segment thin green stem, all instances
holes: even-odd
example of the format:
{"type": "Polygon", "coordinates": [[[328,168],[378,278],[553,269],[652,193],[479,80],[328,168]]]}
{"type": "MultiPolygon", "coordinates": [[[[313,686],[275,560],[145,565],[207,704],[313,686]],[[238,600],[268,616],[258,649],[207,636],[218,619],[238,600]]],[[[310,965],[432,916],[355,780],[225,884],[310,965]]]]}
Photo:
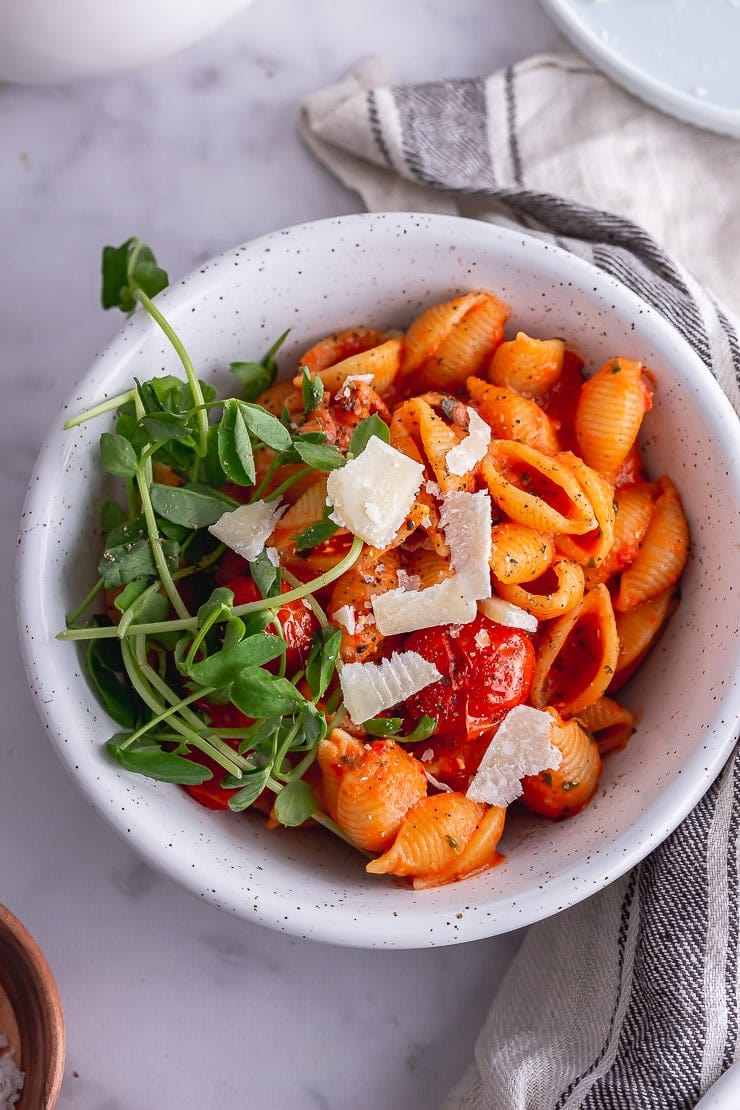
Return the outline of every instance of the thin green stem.
{"type": "MultiPolygon", "coordinates": [[[[233,607],[232,616],[239,616],[269,608],[276,609],[289,602],[309,597],[314,591],[318,591],[333,582],[353,566],[362,551],[363,541],[358,537],[354,537],[353,542],[347,554],[336,564],[326,572],[310,582],[273,598],[267,598],[233,607]]],[[[198,626],[197,617],[190,617],[130,626],[129,634],[140,634],[153,635],[181,631],[195,631],[198,626]]],[[[83,629],[70,629],[58,633],[56,639],[64,641],[113,638],[118,634],[117,627],[103,627],[83,629]]]]}
{"type": "Polygon", "coordinates": [[[143,472],[138,469],[136,477],[150,543],[155,564],[164,589],[175,611],[181,620],[190,620],[190,615],[177,589],[166,561],[151,499],[148,486],[143,472]]]}
{"type": "Polygon", "coordinates": [[[311,468],[307,466],[302,468],[285,480],[265,497],[265,501],[269,502],[277,499],[286,490],[302,479],[311,472],[311,468]]]}
{"type": "Polygon", "coordinates": [[[184,368],[193,399],[194,406],[198,411],[198,426],[199,440],[197,451],[201,458],[205,457],[207,451],[208,417],[202,390],[191,360],[182,342],[170,324],[146,293],[137,288],[133,294],[166,335],[176,352],[184,368]]]}
{"type": "Polygon", "coordinates": [[[167,720],[174,714],[198,699],[208,696],[215,688],[210,687],[198,690],[180,701],[165,708],[158,714],[142,725],[119,745],[119,750],[124,750],[129,747],[139,738],[158,725],[167,720]]]}
{"type": "Polygon", "coordinates": [[[71,418],[65,422],[63,426],[64,430],[69,430],[98,416],[103,415],[111,411],[132,400],[135,395],[135,390],[132,389],[108,399],[102,402],[85,410],[76,416],[71,418]]]}
{"type": "Polygon", "coordinates": [[[66,622],[68,626],[72,625],[87,608],[98,594],[103,588],[103,582],[100,578],[95,585],[80,603],[75,610],[66,617],[66,622]]]}

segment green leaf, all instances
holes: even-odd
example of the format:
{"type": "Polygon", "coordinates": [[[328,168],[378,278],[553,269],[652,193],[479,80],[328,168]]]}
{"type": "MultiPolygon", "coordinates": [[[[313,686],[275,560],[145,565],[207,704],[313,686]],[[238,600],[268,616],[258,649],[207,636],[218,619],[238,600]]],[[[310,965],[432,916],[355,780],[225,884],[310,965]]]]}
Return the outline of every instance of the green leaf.
{"type": "Polygon", "coordinates": [[[313,698],[318,699],[324,694],[333,676],[341,644],[342,635],[341,630],[330,627],[315,630],[305,670],[306,679],[313,698]]]}
{"type": "Polygon", "coordinates": [[[305,702],[301,715],[300,728],[293,747],[302,746],[310,750],[316,746],[327,734],[327,723],[324,714],[311,702],[305,702]]]}
{"type": "Polygon", "coordinates": [[[271,385],[274,376],[269,369],[257,362],[231,362],[230,369],[243,385],[243,396],[245,400],[252,401],[271,385]]]}
{"type": "Polygon", "coordinates": [[[162,412],[162,413],[144,416],[139,423],[144,429],[151,444],[162,444],[177,440],[188,446],[193,446],[195,442],[190,428],[185,417],[179,414],[162,412]]]}
{"type": "Polygon", "coordinates": [[[116,307],[127,313],[132,312],[137,305],[133,294],[139,288],[151,298],[168,285],[168,277],[165,271],[158,267],[151,249],[135,238],[130,238],[118,247],[105,246],[102,253],[102,278],[101,301],[104,309],[116,307]]]}
{"type": "Polygon", "coordinates": [[[220,613],[226,616],[230,614],[234,600],[233,590],[223,587],[216,587],[207,600],[198,609],[197,617],[199,628],[211,621],[216,613],[220,613]]]}
{"type": "Polygon", "coordinates": [[[231,370],[244,386],[243,395],[245,400],[252,401],[274,382],[277,372],[277,365],[275,356],[289,334],[287,329],[270,348],[259,362],[247,361],[232,362],[229,366],[231,370]]]}
{"type": "MultiPolygon", "coordinates": [[[[148,539],[140,538],[115,546],[107,546],[98,566],[98,574],[102,578],[105,588],[114,588],[124,585],[138,578],[146,577],[153,578],[157,576],[157,569],[148,539]]],[[[179,545],[172,541],[166,540],[162,545],[164,555],[170,569],[176,569],[179,553],[179,545]]]]}
{"type": "Polygon", "coordinates": [[[150,488],[151,501],[156,513],[165,519],[192,529],[202,528],[214,523],[230,508],[230,503],[225,501],[219,494],[205,493],[201,489],[186,485],[177,487],[157,483],[153,483],[150,488]]]}
{"type": "Polygon", "coordinates": [[[147,590],[150,584],[147,578],[143,578],[130,581],[120,594],[115,598],[114,603],[116,609],[123,613],[147,590]]]}
{"type": "Polygon", "coordinates": [[[153,743],[130,748],[123,748],[119,745],[128,737],[119,735],[111,739],[106,746],[108,751],[118,764],[127,770],[164,782],[191,785],[198,785],[212,778],[212,773],[209,768],[174,753],[164,751],[157,745],[153,743]]]}
{"type": "Polygon", "coordinates": [[[438,724],[438,718],[425,715],[421,718],[413,731],[402,737],[397,737],[397,740],[404,742],[418,742],[426,739],[433,735],[437,728],[438,724]]]}
{"type": "Polygon", "coordinates": [[[106,536],[116,528],[120,527],[126,520],[125,512],[117,502],[112,500],[105,500],[101,508],[101,528],[106,536]]]}
{"type": "Polygon", "coordinates": [[[274,676],[258,667],[250,667],[242,670],[233,681],[231,697],[235,705],[248,716],[255,718],[268,717],[279,717],[292,713],[301,708],[305,700],[295,687],[287,679],[274,676]]]}
{"type": "Polygon", "coordinates": [[[313,469],[322,472],[328,472],[340,468],[346,464],[346,459],[335,446],[328,444],[316,444],[302,439],[293,441],[293,449],[304,463],[313,469]]]}
{"type": "Polygon", "coordinates": [[[252,445],[248,429],[236,400],[230,399],[225,402],[223,414],[218,427],[217,436],[219,460],[227,477],[237,484],[245,486],[252,485],[256,477],[252,445]]]}
{"type": "MultiPolygon", "coordinates": [[[[245,668],[256,670],[264,664],[280,656],[286,649],[286,643],[281,637],[266,633],[259,633],[245,639],[233,646],[215,653],[190,667],[190,675],[198,683],[205,686],[224,687],[233,682],[245,668]]],[[[260,713],[251,713],[250,716],[265,716],[274,714],[260,713]]],[[[273,677],[268,674],[267,678],[273,677]]]]}
{"type": "Polygon", "coordinates": [[[241,401],[235,401],[245,424],[256,437],[268,446],[277,451],[284,451],[290,448],[292,443],[291,435],[278,418],[260,406],[241,401]]]}
{"type": "Polygon", "coordinates": [[[397,717],[391,718],[376,718],[366,721],[363,726],[368,735],[383,737],[390,737],[395,736],[399,733],[403,723],[402,718],[397,717]]]}
{"type": "Polygon", "coordinates": [[[304,780],[298,779],[287,784],[277,796],[274,805],[274,813],[277,820],[282,824],[289,827],[295,827],[304,823],[318,808],[316,797],[311,787],[304,780]]]}
{"type": "Polygon", "coordinates": [[[136,473],[138,468],[138,460],[134,449],[129,441],[120,434],[105,432],[100,436],[100,457],[103,470],[115,476],[127,478],[133,477],[136,473]]]}
{"type": "Polygon", "coordinates": [[[281,591],[281,575],[279,566],[274,565],[264,549],[256,559],[248,563],[251,576],[263,598],[268,598],[279,595],[281,591]]]}
{"type": "Polygon", "coordinates": [[[241,812],[250,806],[264,790],[270,777],[270,766],[243,773],[242,781],[244,785],[230,797],[228,803],[229,809],[235,812],[241,812]]]}
{"type": "Polygon", "coordinates": [[[308,368],[304,366],[300,368],[301,376],[301,389],[303,405],[306,416],[316,409],[323,399],[324,391],[324,387],[323,383],[319,377],[312,377],[308,368]]]}
{"type": "Polygon", "coordinates": [[[431,736],[436,730],[438,722],[437,718],[424,715],[419,721],[413,731],[405,735],[401,735],[400,732],[403,722],[401,717],[383,718],[374,718],[363,723],[364,728],[368,735],[383,737],[394,737],[398,743],[412,743],[424,740],[431,736]]]}
{"type": "Polygon", "coordinates": [[[117,724],[133,730],[140,721],[142,703],[131,685],[125,670],[118,642],[114,639],[102,640],[89,640],[86,653],[86,663],[89,676],[104,708],[117,724]]]}
{"type": "Polygon", "coordinates": [[[352,434],[347,454],[356,457],[365,449],[370,438],[376,436],[386,444],[390,444],[390,429],[377,413],[363,419],[352,434]]]}
{"type": "Polygon", "coordinates": [[[207,484],[214,488],[219,488],[224,485],[227,480],[227,476],[220,462],[218,444],[218,425],[212,424],[208,427],[206,455],[202,461],[203,467],[203,475],[207,484]]]}
{"type": "Polygon", "coordinates": [[[325,506],[321,520],[316,522],[297,534],[294,540],[295,548],[297,552],[309,551],[321,543],[331,538],[338,530],[340,526],[329,519],[329,514],[333,512],[333,506],[325,506]]]}

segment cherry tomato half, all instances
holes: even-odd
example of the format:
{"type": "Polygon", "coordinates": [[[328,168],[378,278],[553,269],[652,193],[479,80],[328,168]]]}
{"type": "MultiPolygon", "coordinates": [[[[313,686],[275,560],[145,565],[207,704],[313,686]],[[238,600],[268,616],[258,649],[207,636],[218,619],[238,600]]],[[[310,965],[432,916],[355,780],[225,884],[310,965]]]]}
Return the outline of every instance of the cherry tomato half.
{"type": "MultiPolygon", "coordinates": [[[[282,628],[282,634],[288,646],[286,653],[286,668],[289,675],[304,667],[307,660],[314,630],[319,626],[313,611],[301,600],[286,603],[278,609],[277,616],[282,628]]],[[[261,596],[257,587],[251,577],[245,575],[233,578],[225,584],[234,594],[234,606],[259,600],[261,596]]],[[[288,592],[291,588],[283,582],[282,593],[288,592]]],[[[268,626],[267,632],[275,631],[272,626],[268,626]]]]}
{"type": "Polygon", "coordinates": [[[437,731],[433,737],[416,746],[416,755],[426,755],[425,763],[433,774],[457,789],[465,787],[468,777],[475,771],[488,744],[492,730],[503,718],[508,710],[524,701],[529,694],[534,666],[534,650],[529,635],[521,630],[500,625],[480,613],[473,622],[460,626],[446,626],[416,631],[405,642],[404,649],[415,651],[434,664],[443,677],[406,700],[406,714],[410,723],[427,714],[438,719],[437,731]]]}

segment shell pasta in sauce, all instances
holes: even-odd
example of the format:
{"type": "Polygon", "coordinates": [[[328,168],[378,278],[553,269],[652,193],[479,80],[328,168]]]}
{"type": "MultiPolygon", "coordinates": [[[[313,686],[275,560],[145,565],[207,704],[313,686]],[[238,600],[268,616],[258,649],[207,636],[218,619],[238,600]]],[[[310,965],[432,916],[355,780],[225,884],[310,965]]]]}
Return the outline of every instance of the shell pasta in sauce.
{"type": "Polygon", "coordinates": [[[114,754],[126,768],[180,783],[196,802],[221,810],[262,809],[272,827],[322,824],[364,853],[369,875],[396,877],[420,889],[463,879],[499,864],[508,806],[521,806],[549,820],[575,816],[597,792],[604,757],[627,746],[636,720],[617,693],[650,651],[677,604],[679,579],[687,559],[690,535],[678,491],[668,475],[646,474],[637,437],[658,385],[642,363],[610,351],[591,375],[565,338],[504,333],[509,310],[493,293],[476,289],[428,308],[402,334],[370,319],[318,340],[277,380],[243,400],[208,403],[224,405],[205,472],[179,466],[177,449],[152,451],[151,503],[176,541],[186,494],[199,561],[187,566],[173,557],[172,583],[158,589],[157,580],[105,579],[110,620],[174,633],[122,648],[123,666],[137,691],[152,691],[126,738],[113,738],[114,754]],[[125,610],[150,590],[160,616],[133,617],[125,610]],[[204,507],[204,472],[223,514],[204,507]]]}

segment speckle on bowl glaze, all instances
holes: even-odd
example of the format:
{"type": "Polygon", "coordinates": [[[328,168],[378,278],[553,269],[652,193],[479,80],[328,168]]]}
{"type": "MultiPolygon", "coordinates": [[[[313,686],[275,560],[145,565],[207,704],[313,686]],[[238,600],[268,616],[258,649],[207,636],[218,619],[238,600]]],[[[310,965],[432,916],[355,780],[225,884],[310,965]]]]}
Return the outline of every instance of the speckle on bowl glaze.
{"type": "Polygon", "coordinates": [[[148,317],[135,316],[79,383],[41,452],[23,513],[18,564],[19,619],[30,684],[53,744],[71,775],[101,814],[149,860],[196,894],[235,914],[297,936],[363,947],[423,947],[450,944],[502,933],[550,915],[592,894],[635,864],[670,833],[706,790],[729,754],[738,716],[737,673],[740,607],[728,545],[737,534],[740,488],[736,417],[713,378],[665,320],[608,276],[535,237],[472,220],[424,214],[357,215],[286,229],[226,252],[162,294],[157,302],[183,338],[201,375],[226,388],[229,361],[260,356],[289,325],[283,364],[324,334],[356,323],[405,327],[423,307],[474,287],[488,287],[512,306],[511,331],[566,336],[593,368],[615,354],[642,359],[653,370],[659,386],[645,441],[652,476],[669,472],[681,491],[693,534],[693,553],[684,577],[682,604],[645,668],[624,692],[624,700],[642,713],[638,732],[626,750],[607,760],[601,791],[586,811],[573,820],[554,824],[512,813],[501,845],[508,859],[494,870],[458,884],[416,893],[399,882],[365,875],[359,856],[321,831],[267,831],[258,815],[235,816],[204,810],[176,788],[125,773],[104,760],[101,746],[115,729],[82,677],[76,649],[53,639],[65,616],[90,585],[97,560],[98,508],[107,484],[94,462],[103,420],[63,433],[66,416],[127,387],[134,375],[179,371],[176,358],[148,317]]]}

